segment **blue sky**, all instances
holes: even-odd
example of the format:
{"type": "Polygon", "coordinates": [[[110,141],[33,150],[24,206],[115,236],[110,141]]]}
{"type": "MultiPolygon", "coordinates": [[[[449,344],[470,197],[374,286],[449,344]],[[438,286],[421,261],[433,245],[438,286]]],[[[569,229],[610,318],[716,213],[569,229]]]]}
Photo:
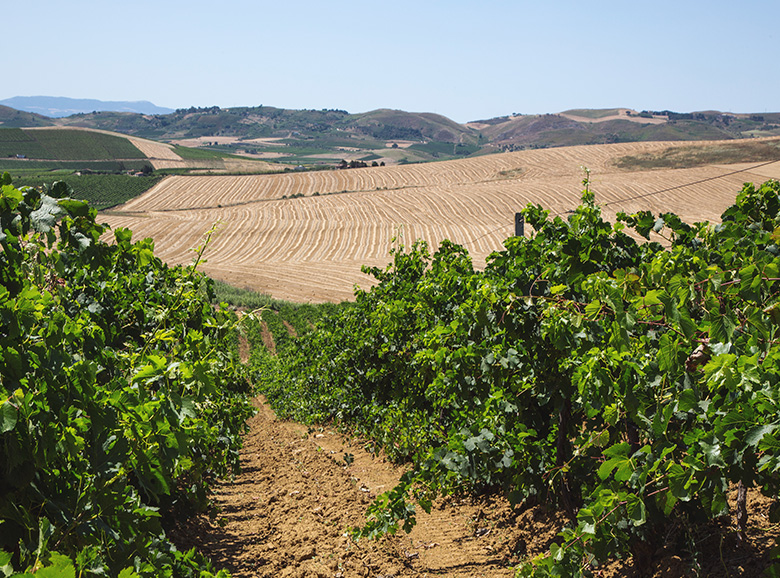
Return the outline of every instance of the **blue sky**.
{"type": "Polygon", "coordinates": [[[0,97],[45,95],[108,100],[149,100],[164,107],[269,105],[287,108],[341,108],[355,113],[381,108],[440,113],[461,122],[511,114],[557,112],[572,108],[626,108],[687,111],[714,109],[735,112],[780,111],[779,4],[778,0],[625,2],[621,1],[490,1],[432,0],[344,3],[307,0],[263,1],[139,0],[124,3],[107,0],[56,0],[8,2],[3,5],[4,41],[3,78],[0,97]]]}

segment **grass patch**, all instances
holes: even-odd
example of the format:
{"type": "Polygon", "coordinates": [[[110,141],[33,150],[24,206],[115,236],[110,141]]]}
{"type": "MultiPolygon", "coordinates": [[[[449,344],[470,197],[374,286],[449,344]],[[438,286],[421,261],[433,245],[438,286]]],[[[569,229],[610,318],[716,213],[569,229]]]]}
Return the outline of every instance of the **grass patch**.
{"type": "Polygon", "coordinates": [[[747,162],[761,162],[775,160],[780,160],[780,139],[775,140],[757,142],[749,141],[737,141],[713,145],[696,145],[680,147],[672,147],[657,153],[649,153],[620,157],[614,161],[614,165],[619,168],[629,170],[642,170],[660,168],[688,168],[712,164],[729,164],[747,162]]]}
{"type": "Polygon", "coordinates": [[[174,145],[174,152],[185,160],[206,160],[230,158],[244,158],[219,151],[202,148],[191,148],[178,145],[174,145]]]}
{"type": "Polygon", "coordinates": [[[510,179],[519,177],[523,172],[523,168],[516,168],[512,169],[503,170],[498,172],[498,179],[510,179]]]}
{"type": "Polygon", "coordinates": [[[475,145],[459,144],[440,142],[430,142],[423,144],[421,143],[412,145],[405,150],[413,150],[422,153],[428,154],[435,158],[441,156],[452,157],[467,156],[477,151],[480,147],[475,145]]]}
{"type": "MultiPolygon", "coordinates": [[[[291,163],[300,164],[305,160],[310,163],[312,159],[304,159],[303,157],[321,151],[328,152],[323,149],[315,149],[307,148],[298,150],[292,147],[241,147],[242,150],[248,149],[259,152],[281,152],[290,156],[272,159],[255,159],[243,155],[239,155],[228,152],[238,149],[233,145],[218,145],[209,149],[184,147],[179,145],[174,145],[174,151],[185,160],[204,161],[209,161],[231,159],[238,159],[242,161],[264,163],[272,162],[277,163],[291,163]]],[[[268,172],[268,168],[260,168],[262,173],[268,172]]],[[[209,167],[202,168],[210,171],[209,167]]],[[[193,166],[189,170],[195,170],[193,166]]]]}
{"type": "Polygon", "coordinates": [[[265,308],[270,308],[278,301],[268,295],[256,292],[250,289],[244,288],[240,288],[219,280],[214,280],[214,285],[216,296],[215,303],[225,302],[233,307],[252,311],[265,308]]]}
{"type": "MultiPolygon", "coordinates": [[[[284,347],[292,343],[296,336],[301,336],[315,329],[319,322],[327,318],[341,308],[351,306],[347,301],[341,304],[326,303],[320,304],[302,304],[276,299],[266,294],[259,293],[247,288],[240,288],[215,279],[214,284],[216,296],[215,303],[226,303],[232,307],[255,312],[257,318],[262,319],[270,331],[277,347],[284,347]]],[[[255,346],[262,343],[259,328],[253,323],[248,323],[249,340],[255,346]]]]}
{"type": "Polygon", "coordinates": [[[343,151],[338,151],[330,148],[319,146],[312,144],[302,143],[298,145],[281,146],[269,146],[257,147],[257,152],[268,152],[281,153],[287,156],[302,156],[323,154],[327,154],[333,156],[338,156],[339,154],[343,154],[343,151]]]}
{"type": "Polygon", "coordinates": [[[621,109],[617,108],[613,108],[609,109],[573,109],[565,111],[560,114],[567,114],[569,115],[592,119],[596,119],[603,118],[620,114],[621,109]]]}

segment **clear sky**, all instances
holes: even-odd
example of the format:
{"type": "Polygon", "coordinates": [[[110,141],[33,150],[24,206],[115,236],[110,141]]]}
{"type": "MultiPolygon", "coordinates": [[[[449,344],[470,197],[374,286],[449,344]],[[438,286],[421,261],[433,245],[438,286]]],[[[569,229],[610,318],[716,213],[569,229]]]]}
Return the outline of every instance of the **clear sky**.
{"type": "Polygon", "coordinates": [[[3,0],[3,75],[0,98],[46,95],[107,100],[148,100],[165,107],[270,105],[285,108],[339,108],[355,113],[381,108],[440,113],[460,122],[513,114],[558,112],[572,108],[628,107],[640,110],[763,112],[780,110],[780,0],[706,1],[526,0],[401,0],[353,3],[310,0],[130,0],[3,0]]]}

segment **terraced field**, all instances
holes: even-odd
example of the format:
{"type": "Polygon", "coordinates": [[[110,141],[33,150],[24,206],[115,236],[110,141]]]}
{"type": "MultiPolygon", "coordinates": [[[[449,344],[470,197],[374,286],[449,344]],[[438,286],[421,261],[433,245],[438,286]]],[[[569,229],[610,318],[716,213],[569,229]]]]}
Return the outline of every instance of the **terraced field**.
{"type": "Polygon", "coordinates": [[[304,302],[338,301],[351,298],[354,285],[369,286],[371,279],[360,272],[361,265],[384,266],[396,235],[407,245],[421,237],[434,247],[445,237],[467,247],[478,267],[492,251],[502,248],[502,241],[514,232],[514,213],[528,203],[539,203],[555,214],[564,214],[578,205],[584,166],[591,170],[591,187],[609,219],[618,211],[676,212],[688,221],[715,220],[734,199],[743,182],[780,178],[780,162],[756,167],[752,164],[699,166],[694,168],[633,171],[615,168],[615,160],[626,155],[651,154],[692,143],[661,143],[657,142],[558,148],[510,153],[439,163],[320,172],[243,176],[176,176],[168,178],[145,194],[102,216],[112,226],[130,226],[137,237],[153,237],[159,255],[170,263],[189,262],[204,233],[220,221],[219,235],[211,243],[203,269],[218,279],[268,293],[275,297],[304,302]]]}

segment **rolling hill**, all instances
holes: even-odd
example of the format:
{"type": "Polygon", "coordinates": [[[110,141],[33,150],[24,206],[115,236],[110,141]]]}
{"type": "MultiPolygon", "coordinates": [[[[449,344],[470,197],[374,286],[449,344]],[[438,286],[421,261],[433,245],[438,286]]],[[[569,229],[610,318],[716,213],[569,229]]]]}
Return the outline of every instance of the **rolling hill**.
{"type": "Polygon", "coordinates": [[[682,114],[665,111],[654,113],[645,111],[638,113],[629,109],[606,109],[601,110],[573,110],[557,114],[535,115],[519,115],[469,123],[468,126],[480,132],[487,143],[502,150],[516,150],[585,144],[604,144],[620,142],[706,140],[747,138],[761,136],[780,136],[780,114],[756,115],[745,114],[737,115],[715,112],[682,114]]]}
{"type": "Polygon", "coordinates": [[[250,157],[272,159],[293,164],[336,166],[340,160],[371,161],[375,160],[387,163],[420,162],[466,156],[479,150],[477,133],[440,115],[424,113],[419,114],[385,109],[352,115],[343,110],[293,110],[261,106],[223,109],[217,107],[181,109],[169,115],[139,115],[106,112],[78,115],[59,121],[65,126],[76,126],[106,130],[178,144],[194,145],[226,153],[237,153],[250,157]]]}
{"type": "Polygon", "coordinates": [[[53,120],[45,116],[15,109],[8,106],[0,105],[0,127],[11,128],[28,127],[51,126],[55,124],[53,120]]]}
{"type": "Polygon", "coordinates": [[[462,158],[491,153],[563,146],[629,142],[737,139],[780,135],[780,113],[736,114],[711,111],[684,113],[669,111],[637,111],[626,108],[594,109],[573,109],[556,114],[524,115],[518,114],[460,124],[438,114],[382,109],[355,114],[339,109],[295,110],[260,105],[252,107],[222,108],[218,107],[184,108],[165,114],[139,114],[130,112],[102,111],[75,114],[65,118],[51,119],[42,116],[14,117],[0,111],[1,126],[24,126],[25,119],[34,127],[45,123],[118,132],[132,136],[295,165],[333,167],[342,162],[400,164],[462,158]]]}

